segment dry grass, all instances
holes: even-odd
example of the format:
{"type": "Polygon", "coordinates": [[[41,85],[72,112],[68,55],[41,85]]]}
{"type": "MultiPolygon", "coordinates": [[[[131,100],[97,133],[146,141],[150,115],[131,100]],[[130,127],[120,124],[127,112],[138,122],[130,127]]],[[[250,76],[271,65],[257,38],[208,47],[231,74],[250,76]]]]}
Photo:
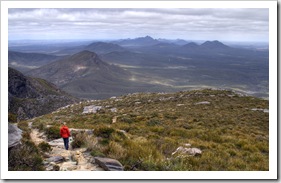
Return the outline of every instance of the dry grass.
{"type": "Polygon", "coordinates": [[[170,94],[147,93],[124,96],[115,99],[87,102],[68,108],[62,110],[58,112],[37,118],[34,123],[38,125],[56,124],[58,120],[66,121],[71,128],[83,128],[94,129],[93,144],[87,144],[91,150],[93,155],[100,155],[110,157],[117,159],[124,165],[126,170],[163,170],[228,171],[233,171],[260,170],[265,171],[269,169],[269,114],[261,111],[253,111],[252,108],[268,109],[268,101],[257,98],[239,95],[230,91],[206,90],[198,90],[194,91],[181,92],[170,94]],[[197,157],[173,157],[171,154],[180,146],[187,143],[192,144],[192,147],[199,147],[202,151],[202,155],[197,157]],[[97,105],[105,107],[102,112],[94,114],[82,114],[83,107],[89,105],[97,105]],[[116,123],[112,124],[112,117],[118,116],[116,123]],[[210,104],[196,104],[207,100],[210,104]],[[110,108],[117,108],[117,112],[111,112],[110,108]]]}

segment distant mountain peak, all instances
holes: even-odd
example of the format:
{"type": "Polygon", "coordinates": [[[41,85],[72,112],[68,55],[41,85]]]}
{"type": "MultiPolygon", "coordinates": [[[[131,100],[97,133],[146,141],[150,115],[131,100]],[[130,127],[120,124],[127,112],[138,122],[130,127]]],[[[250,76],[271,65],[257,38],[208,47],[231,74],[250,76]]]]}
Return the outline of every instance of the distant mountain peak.
{"type": "Polygon", "coordinates": [[[150,39],[154,39],[152,37],[147,35],[148,36],[146,36],[143,38],[150,39]]]}
{"type": "Polygon", "coordinates": [[[91,51],[87,50],[84,50],[75,54],[74,55],[82,54],[93,55],[97,55],[97,54],[91,51]]]}
{"type": "Polygon", "coordinates": [[[95,53],[87,50],[83,50],[83,51],[77,53],[71,56],[72,57],[80,57],[87,58],[85,57],[92,58],[96,58],[99,56],[95,53]]]}
{"type": "Polygon", "coordinates": [[[229,48],[228,46],[216,40],[212,41],[207,41],[200,45],[200,47],[202,47],[210,49],[225,48],[229,48]]]}
{"type": "Polygon", "coordinates": [[[199,45],[193,42],[191,42],[182,46],[185,48],[197,48],[198,46],[199,45]]]}
{"type": "Polygon", "coordinates": [[[148,35],[144,37],[139,37],[135,39],[141,40],[154,41],[156,39],[153,39],[150,35],[149,37],[148,35]]]}
{"type": "Polygon", "coordinates": [[[94,42],[88,45],[83,49],[96,52],[99,54],[101,54],[108,53],[114,51],[122,51],[126,50],[122,47],[118,45],[113,43],[101,42],[94,42]]]}
{"type": "Polygon", "coordinates": [[[149,46],[154,45],[160,43],[159,41],[147,35],[148,36],[142,37],[138,37],[134,39],[129,39],[121,40],[118,42],[116,43],[122,46],[149,46]]]}

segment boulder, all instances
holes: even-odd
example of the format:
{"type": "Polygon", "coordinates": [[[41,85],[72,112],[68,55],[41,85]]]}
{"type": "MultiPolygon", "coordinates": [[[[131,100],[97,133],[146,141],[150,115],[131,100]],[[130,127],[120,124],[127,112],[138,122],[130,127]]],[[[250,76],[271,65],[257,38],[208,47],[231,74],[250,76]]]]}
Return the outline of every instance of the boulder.
{"type": "Polygon", "coordinates": [[[103,106],[98,106],[92,105],[90,106],[85,106],[82,114],[95,113],[96,113],[103,108],[101,107],[103,106]]]}
{"type": "Polygon", "coordinates": [[[185,144],[186,147],[181,147],[183,146],[178,147],[175,152],[172,153],[172,155],[178,154],[182,155],[185,154],[191,156],[195,156],[203,154],[201,153],[203,152],[199,149],[197,148],[193,148],[189,147],[192,145],[188,144],[185,144]]]}
{"type": "Polygon", "coordinates": [[[19,144],[20,144],[20,143],[22,136],[22,130],[20,129],[15,125],[9,123],[8,126],[8,147],[9,149],[19,144]]]}
{"type": "Polygon", "coordinates": [[[98,157],[93,158],[95,159],[95,163],[97,164],[105,170],[108,171],[123,171],[124,169],[121,163],[118,161],[114,159],[106,158],[98,157]]]}

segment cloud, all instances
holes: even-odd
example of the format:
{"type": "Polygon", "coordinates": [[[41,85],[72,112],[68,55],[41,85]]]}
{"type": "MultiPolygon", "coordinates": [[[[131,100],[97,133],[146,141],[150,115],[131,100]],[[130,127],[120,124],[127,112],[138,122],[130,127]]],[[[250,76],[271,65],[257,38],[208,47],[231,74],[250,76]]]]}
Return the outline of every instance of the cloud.
{"type": "Polygon", "coordinates": [[[71,39],[75,38],[80,39],[114,39],[143,36],[148,34],[154,37],[171,38],[196,39],[208,39],[212,40],[216,39],[229,40],[233,38],[242,40],[259,41],[268,41],[268,18],[269,14],[268,9],[247,9],[243,8],[239,9],[213,9],[209,8],[193,9],[186,8],[178,9],[167,8],[165,9],[100,9],[85,9],[9,9],[9,13],[8,17],[9,23],[9,39],[32,38],[42,39],[46,38],[60,39],[71,39]]]}

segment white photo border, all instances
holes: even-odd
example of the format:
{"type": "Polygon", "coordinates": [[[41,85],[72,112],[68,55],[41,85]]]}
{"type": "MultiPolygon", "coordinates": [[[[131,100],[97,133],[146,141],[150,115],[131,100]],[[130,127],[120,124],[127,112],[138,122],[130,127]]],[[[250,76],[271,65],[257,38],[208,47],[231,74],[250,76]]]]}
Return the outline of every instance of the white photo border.
{"type": "Polygon", "coordinates": [[[269,179],[277,179],[277,103],[277,1],[2,1],[1,4],[1,179],[108,179],[184,179],[269,179]],[[8,8],[268,8],[269,10],[269,98],[269,148],[269,171],[164,171],[142,171],[134,172],[130,171],[118,172],[98,171],[94,172],[86,171],[57,172],[53,171],[8,171],[8,113],[8,24],[8,8]]]}

